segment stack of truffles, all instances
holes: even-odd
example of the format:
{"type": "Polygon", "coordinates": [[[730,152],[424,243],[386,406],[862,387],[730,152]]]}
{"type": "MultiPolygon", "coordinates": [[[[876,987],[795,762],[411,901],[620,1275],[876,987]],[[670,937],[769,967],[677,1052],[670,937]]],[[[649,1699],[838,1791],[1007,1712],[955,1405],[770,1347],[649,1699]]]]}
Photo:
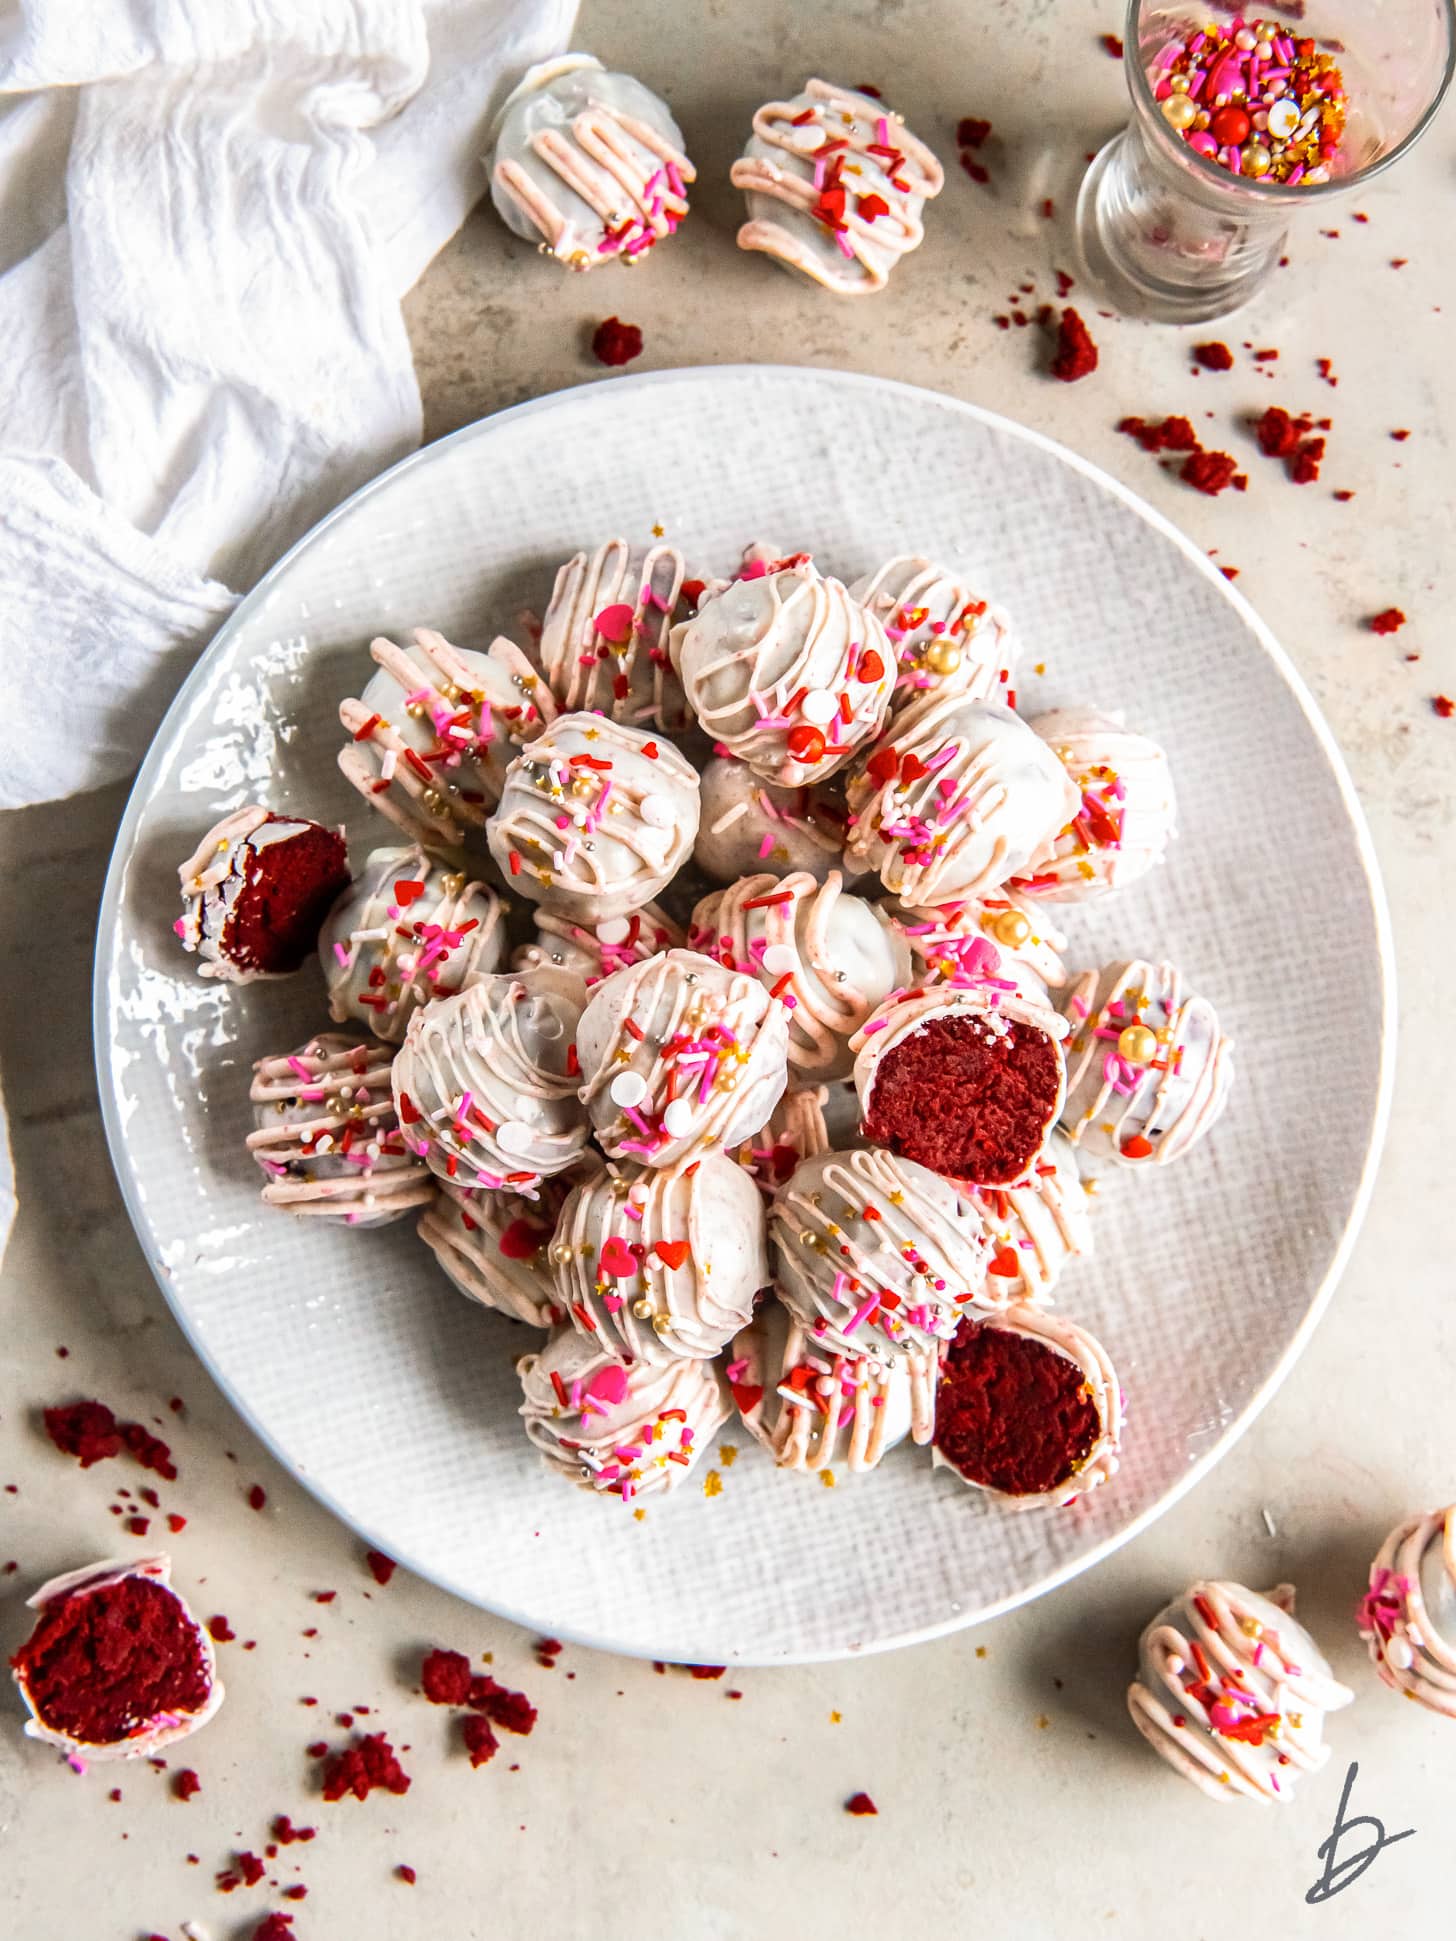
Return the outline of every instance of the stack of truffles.
{"type": "Polygon", "coordinates": [[[422,629],[406,644],[376,639],[357,696],[342,701],[342,773],[396,832],[349,878],[341,836],[293,814],[233,810],[182,868],[181,939],[206,975],[241,981],[290,973],[317,946],[333,1028],[256,1068],[252,1149],[270,1206],[368,1229],[409,1215],[461,1292],[537,1333],[519,1362],[524,1432],[561,1475],[626,1504],[679,1485],[733,1413],[783,1468],[864,1472],[907,1439],[953,1476],[1011,1507],[1063,1505],[1115,1474],[1124,1405],[1109,1353],[1050,1303],[1066,1267],[1089,1250],[1096,1193],[1113,1176],[1154,1171],[1189,1154],[1226,1105],[1233,1063],[1213,1010],[1171,963],[1130,958],[1068,974],[1057,913],[1131,884],[1161,860],[1174,829],[1174,791],[1158,744],[1090,706],[1026,719],[1014,710],[1017,645],[1006,616],[956,570],[905,555],[845,584],[805,555],[758,543],[716,577],[670,547],[613,539],[563,564],[542,620],[476,650],[422,629]]]}

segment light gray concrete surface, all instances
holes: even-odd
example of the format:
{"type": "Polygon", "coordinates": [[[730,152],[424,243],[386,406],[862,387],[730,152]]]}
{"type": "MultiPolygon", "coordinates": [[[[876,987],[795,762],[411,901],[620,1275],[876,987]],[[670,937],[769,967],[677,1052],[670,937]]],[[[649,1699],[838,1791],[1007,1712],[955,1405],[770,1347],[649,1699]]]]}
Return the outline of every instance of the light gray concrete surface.
{"type": "MultiPolygon", "coordinates": [[[[717,1940],[776,1931],[904,1936],[1436,1936],[1449,1924],[1456,1731],[1377,1685],[1349,1622],[1369,1554],[1398,1514],[1456,1496],[1456,1325],[1449,1289],[1456,1202],[1448,1188],[1453,722],[1436,718],[1429,697],[1456,682],[1447,618],[1455,585],[1450,351],[1456,268],[1444,239],[1456,146],[1453,112],[1390,180],[1292,240],[1289,266],[1248,313],[1208,332],[1178,333],[1099,317],[1078,290],[1103,352],[1096,377],[1072,388],[1047,381],[1039,332],[992,325],[1022,282],[1044,301],[1062,264],[1076,166],[1120,117],[1122,78],[1094,37],[1120,24],[1111,4],[844,0],[833,11],[782,0],[682,6],[590,0],[578,42],[662,88],[679,114],[702,177],[684,233],[637,272],[561,276],[479,210],[406,302],[433,436],[520,398],[602,377],[584,350],[593,323],[614,312],[644,328],[643,367],[770,358],[887,373],[996,407],[1096,458],[1230,564],[1325,706],[1369,813],[1394,912],[1403,1019],[1393,1126],[1370,1218],[1327,1319],[1279,1396],[1217,1471],[1134,1545],[1037,1606],[955,1639],[869,1662],[702,1681],[572,1649],[545,1672],[525,1636],[402,1576],[379,1590],[352,1539],[257,1447],[193,1360],[148,1276],[121,1207],[101,1138],[90,1059],[89,951],[121,789],[0,820],[0,1062],[12,1117],[22,1212],[0,1281],[0,1485],[0,1566],[0,1647],[23,1635],[19,1598],[51,1570],[129,1545],[107,1508],[141,1473],[74,1469],[38,1433],[38,1406],[80,1392],[168,1423],[182,1475],[162,1499],[190,1520],[170,1545],[203,1613],[226,1612],[239,1636],[221,1651],[231,1701],[187,1753],[203,1791],[184,1806],[150,1768],[81,1781],[19,1735],[18,1707],[0,1699],[0,1927],[21,1941],[127,1941],[146,1934],[244,1936],[268,1906],[291,1907],[300,1941],[411,1936],[717,1940]],[[1138,1628],[1171,1588],[1201,1573],[1297,1582],[1305,1615],[1359,1700],[1331,1724],[1336,1757],[1285,1812],[1209,1805],[1145,1752],[1122,1708],[1138,1628]],[[725,178],[754,106],[816,72],[879,84],[951,166],[924,245],[880,300],[839,304],[733,251],[738,202],[725,178]],[[538,1731],[474,1774],[454,1748],[448,1718],[410,1694],[412,1657],[428,1641],[494,1654],[496,1673],[540,1704],[538,1731]],[[311,1795],[304,1747],[360,1702],[408,1753],[410,1794],[323,1806],[311,1795]],[[1112,429],[1123,413],[1190,412],[1210,443],[1248,458],[1248,495],[1200,498],[1112,429]],[[1349,1761],[1360,1763],[1351,1809],[1415,1830],[1330,1905],[1306,1906],[1349,1761]],[[1321,482],[1294,488],[1235,421],[1276,401],[1335,421],[1321,482]],[[310,1888],[296,1908],[262,1887],[221,1898],[212,1883],[237,1847],[261,1852],[276,1811],[321,1829],[269,1871],[310,1888]],[[954,167],[953,126],[963,113],[991,117],[987,189],[954,167]],[[1241,351],[1234,374],[1192,378],[1186,349],[1207,334],[1241,351]],[[1393,603],[1411,624],[1383,640],[1360,623],[1393,603]],[[840,1810],[859,1788],[879,1803],[874,1821],[840,1810]],[[1244,342],[1281,351],[1263,368],[1241,354],[1244,342]]],[[[1298,978],[1269,908],[1269,976],[1298,978]]],[[[1342,1048],[1330,1044],[1327,1083],[1340,1085],[1342,1048]]]]}

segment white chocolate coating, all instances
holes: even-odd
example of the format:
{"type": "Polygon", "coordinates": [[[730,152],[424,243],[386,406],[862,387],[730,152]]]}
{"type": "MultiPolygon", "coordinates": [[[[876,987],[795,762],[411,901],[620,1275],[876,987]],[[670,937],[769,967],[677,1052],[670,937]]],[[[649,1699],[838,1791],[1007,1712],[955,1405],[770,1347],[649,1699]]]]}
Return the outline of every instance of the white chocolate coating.
{"type": "Polygon", "coordinates": [[[983,1301],[990,1248],[983,1223],[968,1196],[929,1170],[880,1150],[823,1153],[806,1159],[780,1188],[769,1214],[778,1296],[818,1345],[850,1355],[924,1353],[954,1334],[963,1311],[983,1301]]]}
{"type": "Polygon", "coordinates": [[[674,1169],[615,1169],[577,1186],[561,1209],[551,1252],[560,1298],[577,1328],[614,1354],[654,1364],[685,1357],[699,1359],[713,1357],[745,1323],[768,1276],[764,1210],[752,1180],[731,1160],[712,1154],[674,1169]]]}
{"type": "Polygon", "coordinates": [[[228,929],[233,910],[248,883],[258,851],[289,841],[320,825],[281,817],[258,805],[246,805],[223,818],[204,835],[194,853],[178,869],[185,914],[172,926],[184,949],[199,956],[199,975],[239,984],[290,974],[251,967],[236,961],[229,948],[228,929]]]}
{"type": "Polygon", "coordinates": [[[788,1058],[795,1075],[829,1078],[845,1077],[853,1065],[847,1041],[877,1006],[910,976],[910,950],[879,906],[843,891],[842,877],[832,870],[822,885],[808,874],[750,876],[701,900],[693,912],[689,944],[730,969],[757,977],[790,1011],[788,1058]]]}
{"type": "Polygon", "coordinates": [[[805,560],[795,566],[733,582],[702,602],[695,616],[673,628],[669,647],[688,699],[702,729],[765,780],[788,788],[820,781],[844,765],[858,747],[880,735],[897,675],[895,658],[880,621],[852,600],[846,588],[805,560]]]}
{"type": "Polygon", "coordinates": [[[1065,1097],[1065,1071],[1061,1043],[1068,1026],[1032,990],[1019,987],[989,970],[973,977],[962,977],[892,994],[851,1038],[850,1049],[855,1055],[853,1076],[863,1115],[868,1118],[880,1072],[886,1058],[910,1038],[946,1019],[967,1019],[988,1040],[1004,1037],[1011,1026],[1041,1033],[1055,1049],[1059,1080],[1057,1094],[1047,1111],[1041,1147],[1028,1163],[1028,1174],[1058,1119],[1065,1097]]]}
{"type": "Polygon", "coordinates": [[[376,849],[331,912],[319,937],[319,956],[328,990],[330,1015],[336,1023],[363,1022],[380,1040],[401,1044],[415,1010],[435,996],[450,995],[500,968],[505,946],[503,904],[491,888],[469,878],[467,868],[414,847],[376,849]]]}
{"type": "Polygon", "coordinates": [[[1014,707],[1014,677],[1019,648],[1006,614],[951,571],[920,555],[897,555],[875,572],[851,583],[851,595],[880,618],[899,661],[899,673],[886,732],[893,740],[897,717],[923,695],[958,696],[1014,707]]]}
{"type": "Polygon", "coordinates": [[[872,1354],[849,1356],[819,1346],[777,1299],[769,1299],[734,1340],[726,1373],[745,1426],[781,1467],[811,1474],[841,1466],[853,1475],[873,1470],[886,1452],[912,1435],[917,1443],[928,1443],[933,1428],[936,1352],[887,1358],[872,1354]]]}
{"type": "Polygon", "coordinates": [[[751,140],[729,174],[734,185],[746,193],[749,220],[738,230],[738,247],[761,252],[837,294],[862,296],[882,289],[898,261],[921,243],[923,203],[941,192],[945,180],[938,160],[878,98],[812,78],[792,101],[767,103],[755,113],[751,140]]]}
{"type": "Polygon", "coordinates": [[[575,1040],[586,994],[580,979],[554,968],[486,977],[453,997],[438,999],[416,1012],[393,1068],[395,1098],[406,1140],[439,1177],[463,1187],[509,1188],[529,1195],[542,1179],[564,1171],[580,1157],[589,1133],[579,1098],[575,1040]]]}
{"type": "MultiPolygon", "coordinates": [[[[827,1117],[831,1088],[827,1084],[789,1086],[765,1125],[735,1148],[731,1155],[752,1179],[768,1200],[803,1158],[837,1148],[842,1142],[831,1138],[827,1117]]],[[[858,1101],[854,1101],[854,1124],[858,1122],[858,1101]]],[[[849,1091],[848,1086],[836,1085],[835,1092],[849,1091]]]]}
{"type": "Polygon", "coordinates": [[[170,1580],[171,1559],[164,1553],[144,1557],[107,1560],[52,1578],[27,1600],[27,1607],[41,1614],[49,1605],[76,1594],[96,1592],[134,1576],[158,1583],[172,1595],[185,1622],[193,1629],[208,1683],[208,1696],[199,1711],[185,1714],[168,1713],[137,1721],[134,1733],[123,1740],[99,1743],[81,1740],[46,1724],[20,1670],[12,1666],[12,1677],[30,1716],[23,1727],[26,1737],[56,1747],[83,1772],[88,1765],[155,1756],[201,1729],[218,1711],[226,1692],[218,1673],[213,1641],[170,1580]]]}
{"type": "Polygon", "coordinates": [[[1140,1638],[1138,1679],[1129,1688],[1128,1705],[1135,1726],[1164,1760],[1208,1797],[1222,1801],[1239,1798],[1286,1804],[1300,1775],[1321,1770],[1330,1752],[1322,1742],[1324,1715],[1351,1703],[1355,1694],[1337,1682],[1310,1634],[1294,1619],[1294,1591],[1284,1584],[1261,1596],[1227,1580],[1195,1582],[1151,1621],[1140,1638]]]}
{"type": "Polygon", "coordinates": [[[512,764],[488,836],[490,850],[511,888],[558,914],[592,924],[642,908],[669,882],[691,853],[698,829],[699,806],[697,773],[672,742],[590,713],[563,715],[512,764]]]}
{"type": "Polygon", "coordinates": [[[602,1171],[599,1157],[588,1150],[568,1172],[542,1181],[535,1199],[528,1201],[513,1193],[461,1188],[442,1182],[438,1196],[422,1213],[417,1230],[452,1283],[466,1297],[525,1324],[544,1329],[559,1326],[568,1319],[561,1303],[550,1259],[550,1246],[560,1209],[573,1185],[602,1171]]]}
{"type": "Polygon", "coordinates": [[[896,721],[892,738],[856,762],[849,776],[850,829],[847,850],[851,860],[878,871],[885,886],[912,907],[925,908],[995,893],[1008,878],[1022,873],[1070,821],[1078,805],[1077,792],[1052,750],[1009,710],[960,697],[929,694],[909,707],[896,721]]]}
{"type": "Polygon", "coordinates": [[[663,950],[682,946],[685,940],[682,929],[659,906],[649,903],[627,916],[608,918],[587,926],[538,908],[535,916],[536,942],[520,946],[511,959],[515,969],[533,969],[550,963],[581,976],[589,989],[625,966],[640,963],[663,950]]]}
{"type": "Polygon", "coordinates": [[[350,736],[338,758],[341,771],[363,798],[415,841],[435,850],[456,847],[470,832],[483,829],[516,753],[554,719],[557,709],[549,690],[523,651],[501,636],[483,653],[457,648],[436,631],[418,628],[407,650],[382,637],[371,642],[370,652],[378,670],[358,697],[340,703],[340,721],[350,736]]]}
{"type": "Polygon", "coordinates": [[[1030,726],[1053,749],[1079,793],[1081,803],[1073,820],[1056,838],[1049,853],[1036,858],[1021,888],[1048,902],[1073,902],[1101,896],[1136,882],[1161,861],[1176,831],[1176,804],[1167,758],[1161,747],[1146,736],[1128,731],[1119,719],[1090,709],[1055,710],[1032,719],[1030,726]]]}
{"type": "Polygon", "coordinates": [[[672,233],[689,211],[684,188],[696,176],[684,150],[682,134],[664,102],[631,76],[609,72],[591,56],[571,54],[532,67],[505,103],[496,121],[490,170],[492,202],[508,228],[572,270],[585,271],[620,259],[629,262],[672,233]]]}
{"type": "Polygon", "coordinates": [[[595,986],[578,1031],[582,1097],[601,1147],[610,1156],[659,1167],[737,1143],[765,1124],[787,1085],[788,1011],[755,977],[728,971],[695,951],[674,949],[616,973],[595,986]]]}
{"type": "Polygon", "coordinates": [[[1073,1147],[1061,1132],[1053,1131],[1026,1181],[1009,1188],[979,1187],[974,1195],[995,1249],[988,1271],[988,1284],[1001,1288],[1012,1303],[1046,1304],[1069,1261],[1092,1253],[1091,1201],[1080,1179],[1073,1147]]]}
{"type": "Polygon", "coordinates": [[[668,650],[668,632],[680,598],[685,569],[681,553],[667,544],[656,544],[643,552],[619,538],[606,541],[591,554],[578,552],[558,570],[538,649],[545,674],[563,711],[595,711],[627,724],[680,734],[691,725],[691,716],[668,650]]]}
{"type": "MultiPolygon", "coordinates": [[[[1011,1494],[968,1476],[936,1446],[932,1460],[966,1486],[975,1488],[1017,1511],[1066,1506],[1111,1478],[1118,1469],[1124,1409],[1117,1375],[1102,1345],[1085,1329],[1067,1318],[1022,1303],[986,1316],[976,1315],[978,1327],[1005,1331],[1042,1344],[1076,1364],[1099,1420],[1099,1433],[1072,1475],[1052,1490],[1036,1493],[1011,1494]]],[[[942,1382],[953,1360],[954,1348],[942,1357],[942,1382]]]]}
{"type": "Polygon", "coordinates": [[[1063,955],[1067,947],[1067,937],[1049,921],[1047,912],[1031,899],[1004,886],[990,896],[951,903],[932,909],[913,909],[893,898],[885,898],[885,907],[909,942],[915,979],[926,983],[976,974],[988,961],[986,944],[996,951],[995,973],[1040,996],[1067,983],[1063,955]]]}
{"type": "Polygon", "coordinates": [[[1232,1042],[1221,1035],[1212,1005],[1187,989],[1177,967],[1138,960],[1083,973],[1066,988],[1059,1001],[1072,1030],[1067,1046],[1067,1088],[1061,1115],[1062,1126],[1085,1159],[1127,1166],[1166,1165],[1192,1149],[1224,1111],[1234,1076],[1232,1042]],[[1146,1065],[1129,1061],[1119,1048],[1124,1031],[1136,1024],[1145,1025],[1157,1038],[1156,1058],[1146,1065]]]}
{"type": "Polygon", "coordinates": [[[727,1386],[713,1361],[678,1359],[659,1364],[635,1363],[626,1369],[595,1342],[569,1329],[556,1333],[539,1353],[523,1356],[517,1364],[524,1396],[520,1411],[528,1438],[554,1470],[586,1488],[620,1497],[624,1503],[673,1489],[683,1482],[733,1410],[727,1386]]]}
{"type": "Polygon", "coordinates": [[[1389,1533],[1371,1565],[1368,1591],[1356,1613],[1360,1632],[1383,1684],[1440,1715],[1456,1719],[1456,1504],[1442,1510],[1410,1516],[1389,1533]]]}
{"type": "Polygon", "coordinates": [[[775,787],[734,757],[714,756],[701,774],[701,818],[694,859],[702,870],[717,881],[731,884],[747,874],[766,871],[773,874],[806,873],[823,882],[832,868],[848,874],[841,857],[845,835],[845,810],[822,789],[775,787]]]}
{"type": "Polygon", "coordinates": [[[293,1053],[257,1062],[249,1095],[256,1109],[257,1129],[246,1138],[247,1149],[268,1179],[261,1192],[265,1204],[302,1216],[366,1228],[388,1224],[433,1199],[436,1184],[421,1158],[409,1149],[398,1121],[391,1085],[394,1051],[380,1043],[363,1043],[339,1034],[318,1034],[293,1053]]]}

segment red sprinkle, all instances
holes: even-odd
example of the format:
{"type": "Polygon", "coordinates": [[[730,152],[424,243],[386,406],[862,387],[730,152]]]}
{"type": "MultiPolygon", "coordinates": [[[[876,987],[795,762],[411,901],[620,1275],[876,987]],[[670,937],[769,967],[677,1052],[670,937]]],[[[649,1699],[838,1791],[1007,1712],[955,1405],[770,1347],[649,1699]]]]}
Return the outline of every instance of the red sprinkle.
{"type": "Polygon", "coordinates": [[[846,1801],[844,1810],[849,1814],[856,1816],[877,1816],[878,1810],[871,1797],[865,1792],[857,1792],[846,1801]]]}
{"type": "Polygon", "coordinates": [[[1052,377],[1064,382],[1075,382],[1097,369],[1099,359],[1097,347],[1079,313],[1070,306],[1063,309],[1057,335],[1057,348],[1050,367],[1052,377]]]}
{"type": "Polygon", "coordinates": [[[643,335],[640,327],[624,323],[614,315],[600,323],[594,332],[591,343],[592,352],[600,363],[609,367],[621,367],[641,355],[643,347],[643,335]]]}

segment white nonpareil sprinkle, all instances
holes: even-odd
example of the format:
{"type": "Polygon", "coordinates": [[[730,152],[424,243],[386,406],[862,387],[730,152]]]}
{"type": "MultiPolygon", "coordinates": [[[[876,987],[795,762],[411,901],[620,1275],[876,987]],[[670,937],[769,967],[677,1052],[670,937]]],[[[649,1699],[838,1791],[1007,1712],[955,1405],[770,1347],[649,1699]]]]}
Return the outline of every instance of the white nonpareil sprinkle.
{"type": "Polygon", "coordinates": [[[672,1138],[681,1137],[691,1129],[694,1115],[692,1103],[688,1099],[678,1098],[669,1102],[662,1115],[662,1127],[672,1138]]]}
{"type": "Polygon", "coordinates": [[[530,1151],[533,1139],[533,1135],[529,1127],[520,1122],[508,1120],[500,1123],[497,1134],[497,1142],[503,1151],[522,1156],[530,1151]]]}
{"type": "Polygon", "coordinates": [[[611,1099],[616,1104],[625,1107],[636,1107],[646,1095],[648,1090],[647,1080],[639,1073],[631,1070],[619,1073],[613,1080],[609,1089],[611,1099]]]}
{"type": "Polygon", "coordinates": [[[796,969],[798,962],[798,952],[790,945],[781,943],[769,946],[763,953],[762,964],[764,970],[775,976],[791,972],[796,969]]]}
{"type": "Polygon", "coordinates": [[[824,726],[833,719],[838,707],[835,697],[826,690],[811,690],[804,696],[800,710],[804,719],[813,725],[824,726]]]}
{"type": "Polygon", "coordinates": [[[630,932],[630,923],[628,917],[617,917],[600,921],[596,926],[595,933],[598,940],[609,946],[624,944],[630,932]]]}
{"type": "Polygon", "coordinates": [[[648,794],[642,798],[639,808],[640,817],[644,824],[655,829],[670,829],[674,821],[673,806],[667,798],[659,794],[648,794]]]}

